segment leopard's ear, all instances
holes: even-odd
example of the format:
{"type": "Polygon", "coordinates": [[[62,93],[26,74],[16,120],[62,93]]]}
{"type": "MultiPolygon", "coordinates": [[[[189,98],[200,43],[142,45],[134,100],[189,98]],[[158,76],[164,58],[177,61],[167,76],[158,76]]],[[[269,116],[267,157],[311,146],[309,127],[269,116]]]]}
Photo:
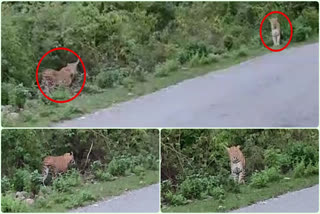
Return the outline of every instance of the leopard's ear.
{"type": "Polygon", "coordinates": [[[70,152],[71,156],[73,156],[73,152],[70,152]]]}

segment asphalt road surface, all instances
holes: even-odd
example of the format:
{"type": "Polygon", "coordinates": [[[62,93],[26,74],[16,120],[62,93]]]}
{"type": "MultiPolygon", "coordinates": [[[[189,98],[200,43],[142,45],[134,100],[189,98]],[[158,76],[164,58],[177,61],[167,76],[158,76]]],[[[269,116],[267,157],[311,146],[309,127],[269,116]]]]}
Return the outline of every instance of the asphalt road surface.
{"type": "Polygon", "coordinates": [[[317,127],[319,114],[319,44],[311,44],[300,47],[287,49],[280,52],[271,53],[223,70],[212,72],[206,75],[184,81],[178,84],[141,97],[134,100],[118,104],[106,109],[72,120],[62,122],[53,126],[68,127],[317,127]]]}
{"type": "Polygon", "coordinates": [[[147,212],[150,213],[157,213],[160,209],[160,203],[159,205],[160,198],[159,193],[160,195],[160,189],[159,191],[160,186],[159,184],[156,184],[137,190],[132,191],[117,197],[112,198],[108,200],[94,204],[89,206],[76,209],[70,212],[80,213],[87,212],[94,213],[105,212],[112,213],[143,213],[147,212]]]}
{"type": "Polygon", "coordinates": [[[276,198],[270,199],[247,207],[232,211],[236,213],[255,213],[259,212],[270,213],[282,213],[286,212],[293,213],[317,213],[319,209],[319,185],[317,185],[312,187],[304,189],[299,191],[287,193],[276,198]]]}

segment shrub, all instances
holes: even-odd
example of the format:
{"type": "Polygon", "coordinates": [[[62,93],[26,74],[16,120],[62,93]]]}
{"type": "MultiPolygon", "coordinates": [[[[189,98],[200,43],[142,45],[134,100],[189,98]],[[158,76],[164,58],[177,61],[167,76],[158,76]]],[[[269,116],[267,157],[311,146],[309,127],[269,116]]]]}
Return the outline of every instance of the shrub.
{"type": "Polygon", "coordinates": [[[107,172],[104,170],[98,169],[100,170],[96,170],[94,173],[95,179],[102,181],[110,181],[115,180],[115,176],[114,178],[109,172],[107,172]]]}
{"type": "Polygon", "coordinates": [[[223,40],[225,41],[223,41],[224,43],[224,47],[228,49],[229,50],[232,48],[233,44],[233,37],[230,35],[226,35],[223,40]]]}
{"type": "Polygon", "coordinates": [[[303,160],[305,164],[313,163],[311,164],[316,165],[318,162],[318,156],[319,158],[318,150],[313,147],[313,146],[305,144],[306,143],[300,142],[293,142],[288,145],[287,155],[290,157],[291,166],[293,167],[298,163],[302,162],[303,160]]]}
{"type": "Polygon", "coordinates": [[[304,175],[305,165],[304,161],[300,161],[302,162],[298,163],[294,169],[293,173],[294,177],[303,177],[304,175]]]}
{"type": "Polygon", "coordinates": [[[257,172],[252,175],[250,185],[256,188],[261,188],[267,186],[268,181],[269,182],[272,182],[280,180],[282,177],[280,173],[278,168],[273,167],[260,171],[262,172],[257,172]]]}
{"type": "Polygon", "coordinates": [[[12,213],[21,212],[28,212],[29,209],[26,203],[22,202],[24,201],[17,200],[11,195],[6,195],[2,197],[1,198],[1,206],[2,212],[8,212],[12,213]]]}
{"type": "Polygon", "coordinates": [[[225,196],[225,190],[221,187],[215,187],[211,189],[209,189],[208,193],[209,191],[209,195],[214,197],[215,199],[220,200],[224,198],[225,196]]]}
{"type": "Polygon", "coordinates": [[[121,156],[113,159],[108,165],[108,171],[109,171],[111,175],[116,176],[121,176],[125,175],[126,171],[127,170],[131,168],[131,164],[132,160],[129,158],[125,156],[121,156]]]}
{"type": "Polygon", "coordinates": [[[71,119],[73,115],[78,114],[83,114],[84,112],[80,107],[76,106],[73,104],[68,104],[66,108],[63,109],[63,111],[62,118],[65,119],[71,119]]]}
{"type": "Polygon", "coordinates": [[[249,51],[247,47],[243,46],[241,46],[239,50],[237,52],[237,56],[240,57],[244,57],[248,56],[249,51]]]}
{"type": "Polygon", "coordinates": [[[318,173],[318,166],[313,166],[310,162],[305,169],[304,172],[304,174],[308,176],[313,175],[319,174],[318,173]]]}
{"type": "Polygon", "coordinates": [[[91,82],[87,82],[89,83],[86,83],[84,89],[83,87],[83,92],[89,94],[95,94],[103,92],[103,89],[99,88],[97,85],[93,85],[91,82]]]}
{"type": "Polygon", "coordinates": [[[42,184],[42,175],[37,171],[39,170],[36,170],[32,172],[31,175],[30,191],[34,194],[37,194],[40,190],[40,188],[42,184]]]}
{"type": "Polygon", "coordinates": [[[192,56],[189,62],[189,65],[192,67],[197,66],[202,64],[203,60],[202,58],[204,57],[197,53],[196,54],[192,56]]]}
{"type": "Polygon", "coordinates": [[[201,42],[192,42],[188,44],[187,44],[185,48],[179,51],[178,54],[177,58],[181,65],[191,60],[196,55],[198,56],[195,58],[207,57],[212,51],[205,43],[201,42]]]}
{"type": "Polygon", "coordinates": [[[220,60],[220,56],[216,54],[209,54],[207,58],[208,59],[208,63],[215,63],[219,61],[220,60]]]}
{"type": "Polygon", "coordinates": [[[2,93],[1,99],[2,105],[11,105],[18,108],[23,108],[25,103],[28,97],[29,99],[31,97],[29,90],[22,85],[22,84],[2,83],[1,88],[1,95],[2,93]]]}
{"type": "Polygon", "coordinates": [[[165,193],[173,190],[173,186],[171,180],[165,180],[161,182],[161,193],[165,193]]]}
{"type": "Polygon", "coordinates": [[[84,203],[88,201],[92,201],[96,200],[96,197],[92,194],[89,192],[83,190],[79,193],[77,195],[72,201],[71,206],[69,208],[80,206],[84,204],[84,203]]]}
{"type": "Polygon", "coordinates": [[[3,176],[1,179],[1,190],[2,194],[3,194],[12,189],[12,185],[10,180],[7,176],[3,176]]]}
{"type": "Polygon", "coordinates": [[[198,175],[192,175],[194,176],[189,176],[183,181],[179,187],[179,190],[184,197],[188,199],[196,199],[200,198],[204,195],[208,194],[208,190],[217,186],[217,182],[216,178],[211,176],[207,177],[202,177],[198,175]]]}
{"type": "Polygon", "coordinates": [[[240,193],[240,184],[236,182],[234,182],[234,179],[229,177],[229,178],[225,180],[223,186],[224,184],[224,189],[229,192],[236,193],[240,193]]]}
{"type": "Polygon", "coordinates": [[[106,70],[102,70],[95,78],[96,85],[97,85],[101,88],[111,88],[115,86],[116,85],[121,83],[125,76],[124,75],[120,70],[116,69],[111,70],[109,69],[104,69],[106,70]]]}
{"type": "Polygon", "coordinates": [[[91,167],[91,171],[96,172],[94,171],[100,170],[104,168],[104,165],[100,162],[102,161],[98,160],[96,161],[95,161],[91,164],[90,169],[91,167]]]}
{"type": "Polygon", "coordinates": [[[276,149],[270,148],[272,149],[267,149],[264,154],[266,166],[269,168],[276,167],[274,168],[278,168],[284,173],[286,173],[290,168],[290,158],[287,154],[283,153],[282,155],[280,149],[276,149]]]}
{"type": "Polygon", "coordinates": [[[31,175],[29,171],[25,169],[17,169],[13,177],[13,186],[16,191],[25,191],[30,192],[31,190],[31,175]]]}
{"type": "Polygon", "coordinates": [[[319,27],[319,15],[318,10],[314,8],[308,7],[309,8],[305,8],[302,12],[302,14],[306,22],[311,27],[313,31],[318,33],[319,27]]]}
{"type": "Polygon", "coordinates": [[[280,173],[278,168],[272,167],[270,168],[269,168],[263,171],[263,173],[265,173],[268,179],[268,182],[272,182],[280,180],[282,177],[280,173]]]}
{"type": "Polygon", "coordinates": [[[293,41],[299,42],[304,41],[308,38],[311,33],[312,29],[308,24],[303,16],[300,15],[297,19],[294,20],[292,24],[293,26],[293,41]]]}
{"type": "Polygon", "coordinates": [[[149,155],[148,154],[144,160],[144,165],[146,169],[154,170],[158,170],[159,168],[159,162],[157,158],[158,157],[153,156],[155,155],[150,154],[149,155]]]}
{"type": "Polygon", "coordinates": [[[187,201],[185,197],[181,194],[175,194],[170,191],[166,193],[165,193],[164,197],[167,203],[171,204],[172,205],[183,205],[187,203],[187,201]]]}
{"type": "Polygon", "coordinates": [[[179,68],[179,65],[177,61],[173,59],[169,60],[167,60],[167,61],[161,64],[156,65],[155,70],[155,75],[158,77],[162,77],[170,75],[168,74],[175,71],[179,68]]]}
{"type": "Polygon", "coordinates": [[[81,183],[81,177],[79,171],[73,169],[71,170],[70,170],[66,173],[60,176],[53,181],[53,189],[60,192],[69,192],[71,191],[70,187],[75,187],[80,185],[81,183]]]}
{"type": "Polygon", "coordinates": [[[59,87],[57,88],[53,91],[52,92],[50,97],[55,100],[66,100],[71,98],[72,96],[69,90],[70,89],[68,89],[64,87],[59,87]]]}
{"type": "Polygon", "coordinates": [[[267,173],[259,172],[255,172],[251,177],[250,187],[251,186],[257,188],[261,188],[266,187],[268,182],[268,178],[266,174],[267,173]]]}
{"type": "Polygon", "coordinates": [[[144,174],[145,170],[145,168],[143,166],[139,165],[134,167],[133,166],[132,171],[133,173],[139,176],[140,175],[144,174]]]}

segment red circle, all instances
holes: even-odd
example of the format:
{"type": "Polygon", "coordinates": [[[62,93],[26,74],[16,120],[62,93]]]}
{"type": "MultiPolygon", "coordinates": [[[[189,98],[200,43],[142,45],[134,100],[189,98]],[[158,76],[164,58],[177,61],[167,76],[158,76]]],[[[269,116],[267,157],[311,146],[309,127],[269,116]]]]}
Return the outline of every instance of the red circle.
{"type": "Polygon", "coordinates": [[[66,103],[71,101],[77,97],[80,94],[84,87],[86,79],[86,70],[84,64],[82,60],[75,52],[70,49],[62,47],[59,47],[52,49],[43,55],[39,62],[37,66],[36,73],[36,79],[38,87],[42,94],[48,99],[53,102],[58,103],[66,103]],[[74,54],[80,61],[82,65],[84,73],[84,80],[81,88],[77,94],[73,97],[67,100],[61,100],[63,101],[55,100],[46,95],[42,90],[39,83],[38,77],[38,73],[40,65],[43,59],[50,53],[57,50],[65,50],[70,52],[74,54]]]}
{"type": "Polygon", "coordinates": [[[263,18],[263,19],[260,25],[260,37],[262,42],[265,47],[271,51],[275,52],[279,52],[285,49],[290,43],[292,38],[293,32],[292,24],[289,18],[283,13],[279,11],[273,11],[269,13],[263,18]],[[265,43],[262,36],[262,29],[263,23],[267,17],[275,13],[277,13],[283,15],[288,21],[290,25],[291,30],[291,34],[289,40],[285,46],[283,48],[279,49],[273,49],[268,47],[265,43]]]}

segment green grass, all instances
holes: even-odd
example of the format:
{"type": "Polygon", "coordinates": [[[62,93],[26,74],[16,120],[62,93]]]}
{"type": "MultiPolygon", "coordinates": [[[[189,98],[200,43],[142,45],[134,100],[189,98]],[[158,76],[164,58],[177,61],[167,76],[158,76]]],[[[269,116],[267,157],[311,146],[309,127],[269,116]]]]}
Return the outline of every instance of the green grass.
{"type": "MultiPolygon", "coordinates": [[[[230,67],[252,58],[263,55],[271,52],[264,47],[248,49],[248,53],[244,54],[231,53],[228,58],[221,58],[218,62],[206,65],[195,67],[187,67],[174,72],[170,72],[166,77],[157,77],[153,74],[148,74],[146,77],[146,81],[142,82],[135,81],[132,88],[129,89],[122,86],[109,89],[104,92],[96,94],[82,94],[70,103],[60,104],[55,103],[45,104],[38,102],[31,108],[27,108],[18,119],[9,121],[2,116],[2,126],[21,127],[40,127],[49,126],[60,121],[75,118],[87,113],[93,112],[97,110],[109,107],[113,104],[133,99],[140,96],[154,92],[158,90],[178,83],[184,80],[203,75],[210,72],[230,67]]],[[[314,37],[305,42],[295,44],[291,43],[288,48],[311,43],[318,42],[318,37],[314,37]]]]}
{"type": "Polygon", "coordinates": [[[297,190],[312,186],[319,183],[319,179],[318,175],[309,177],[291,179],[289,180],[283,179],[279,182],[269,183],[267,187],[259,189],[252,188],[247,185],[241,187],[241,192],[238,194],[231,193],[227,193],[224,201],[220,202],[216,200],[212,199],[200,200],[194,201],[189,204],[181,206],[171,206],[162,208],[162,212],[223,212],[233,210],[238,208],[247,206],[251,204],[277,196],[288,192],[297,190]]]}
{"type": "Polygon", "coordinates": [[[41,203],[36,201],[34,205],[29,207],[31,209],[26,211],[30,212],[64,212],[73,208],[81,206],[85,206],[91,204],[95,201],[105,200],[113,196],[121,195],[123,193],[128,190],[132,190],[142,188],[142,187],[157,183],[159,182],[159,171],[147,171],[143,177],[134,175],[126,177],[121,177],[113,181],[105,182],[99,182],[95,184],[85,184],[79,187],[73,187],[69,193],[53,192],[50,195],[46,196],[45,201],[41,203]],[[83,196],[84,191],[86,196],[83,196]]]}

